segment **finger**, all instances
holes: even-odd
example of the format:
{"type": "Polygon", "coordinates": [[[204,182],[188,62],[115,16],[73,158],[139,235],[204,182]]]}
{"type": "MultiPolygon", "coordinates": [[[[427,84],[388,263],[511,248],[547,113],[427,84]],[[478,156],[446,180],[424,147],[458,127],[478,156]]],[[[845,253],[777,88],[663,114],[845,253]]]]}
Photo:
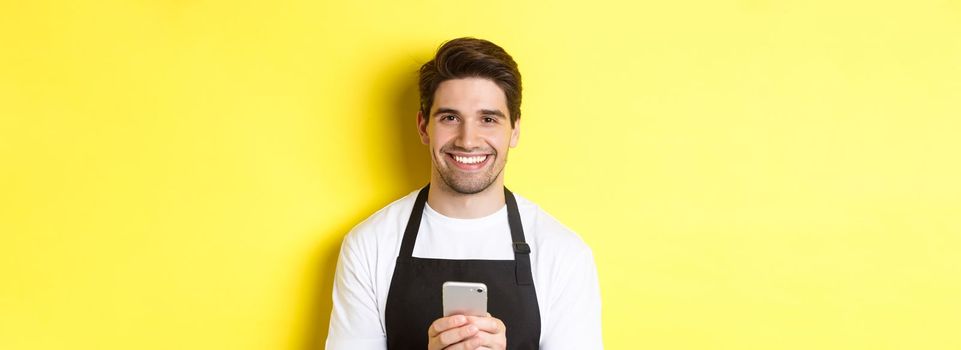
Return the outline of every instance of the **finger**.
{"type": "Polygon", "coordinates": [[[440,318],[434,321],[431,325],[428,330],[428,337],[435,337],[439,334],[452,328],[461,326],[467,323],[467,317],[460,315],[455,315],[447,317],[440,318]]]}
{"type": "Polygon", "coordinates": [[[506,338],[504,338],[503,334],[497,335],[479,331],[476,335],[457,344],[455,344],[450,347],[445,348],[445,350],[456,349],[486,350],[499,349],[506,349],[506,338]]]}
{"type": "Polygon", "coordinates": [[[441,344],[445,346],[456,344],[477,334],[479,331],[477,327],[473,325],[466,325],[466,326],[450,329],[441,333],[437,337],[441,344]]]}
{"type": "Polygon", "coordinates": [[[484,349],[480,346],[484,344],[484,339],[477,336],[476,336],[466,339],[456,344],[444,348],[444,350],[469,350],[484,349]]]}
{"type": "Polygon", "coordinates": [[[468,317],[468,322],[475,325],[481,330],[490,333],[500,333],[504,331],[506,327],[504,326],[503,322],[496,318],[487,316],[489,317],[468,317]]]}
{"type": "Polygon", "coordinates": [[[492,333],[481,330],[472,338],[482,339],[479,343],[477,343],[478,349],[506,349],[507,342],[506,337],[506,331],[501,321],[495,318],[487,318],[497,322],[501,331],[492,333]]]}

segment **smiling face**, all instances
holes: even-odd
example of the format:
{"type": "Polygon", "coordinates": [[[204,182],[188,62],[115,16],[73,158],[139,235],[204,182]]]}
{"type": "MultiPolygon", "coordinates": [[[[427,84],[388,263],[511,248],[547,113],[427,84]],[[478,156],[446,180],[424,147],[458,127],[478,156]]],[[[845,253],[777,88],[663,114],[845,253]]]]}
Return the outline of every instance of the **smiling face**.
{"type": "Polygon", "coordinates": [[[508,149],[516,146],[519,134],[520,120],[512,127],[509,116],[504,91],[490,79],[472,77],[444,81],[437,86],[429,115],[418,114],[418,127],[422,142],[429,146],[432,157],[432,180],[438,176],[449,189],[462,194],[474,194],[486,190],[493,184],[503,185],[502,173],[506,164],[508,149]]]}

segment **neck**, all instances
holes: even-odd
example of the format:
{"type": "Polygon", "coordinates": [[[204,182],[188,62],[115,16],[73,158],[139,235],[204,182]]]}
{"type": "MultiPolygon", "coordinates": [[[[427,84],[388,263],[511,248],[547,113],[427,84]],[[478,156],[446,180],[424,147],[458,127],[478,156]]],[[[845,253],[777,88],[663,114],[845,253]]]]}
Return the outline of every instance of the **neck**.
{"type": "Polygon", "coordinates": [[[483,217],[494,213],[502,208],[505,204],[503,179],[501,175],[486,189],[476,194],[465,194],[459,193],[448,187],[446,183],[435,175],[431,179],[430,189],[427,201],[431,208],[441,214],[449,217],[461,219],[470,219],[483,217]]]}

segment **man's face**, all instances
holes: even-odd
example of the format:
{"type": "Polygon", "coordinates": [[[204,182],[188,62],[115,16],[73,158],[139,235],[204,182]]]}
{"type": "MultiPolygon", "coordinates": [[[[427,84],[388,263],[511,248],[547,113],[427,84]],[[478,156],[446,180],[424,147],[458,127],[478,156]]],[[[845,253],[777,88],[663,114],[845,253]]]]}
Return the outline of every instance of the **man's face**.
{"type": "Polygon", "coordinates": [[[512,129],[504,92],[491,80],[484,78],[464,78],[444,81],[440,83],[435,93],[429,116],[418,114],[418,126],[422,141],[430,147],[433,169],[450,189],[463,194],[473,194],[483,191],[499,179],[506,164],[508,149],[516,146],[519,134],[520,119],[512,129]]]}

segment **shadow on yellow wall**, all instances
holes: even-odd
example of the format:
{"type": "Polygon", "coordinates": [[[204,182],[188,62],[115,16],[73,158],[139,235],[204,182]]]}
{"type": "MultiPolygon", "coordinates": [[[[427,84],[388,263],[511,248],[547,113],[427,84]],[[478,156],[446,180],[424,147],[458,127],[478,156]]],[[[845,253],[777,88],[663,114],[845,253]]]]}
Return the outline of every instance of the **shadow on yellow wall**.
{"type": "MultiPolygon", "coordinates": [[[[407,194],[407,192],[425,185],[429,179],[430,163],[426,146],[421,143],[416,130],[416,115],[419,108],[419,95],[417,83],[417,72],[411,69],[411,64],[384,70],[379,80],[387,84],[370,84],[381,88],[371,89],[371,101],[381,104],[380,108],[388,112],[377,117],[384,123],[375,123],[371,125],[383,125],[398,142],[392,147],[383,148],[381,155],[372,155],[367,159],[373,162],[380,162],[385,159],[392,159],[396,161],[389,168],[394,170],[381,175],[385,181],[394,182],[402,188],[397,197],[407,194]]],[[[304,350],[323,349],[329,326],[329,319],[332,307],[331,297],[334,274],[339,252],[339,241],[327,240],[319,245],[313,262],[318,268],[319,273],[314,276],[312,299],[305,332],[304,350]]],[[[355,215],[326,229],[321,230],[317,237],[342,237],[353,227],[387,203],[370,203],[372,204],[358,209],[355,215]]],[[[383,168],[382,166],[369,163],[371,169],[383,168]]],[[[388,198],[388,202],[397,198],[388,198]]]]}

